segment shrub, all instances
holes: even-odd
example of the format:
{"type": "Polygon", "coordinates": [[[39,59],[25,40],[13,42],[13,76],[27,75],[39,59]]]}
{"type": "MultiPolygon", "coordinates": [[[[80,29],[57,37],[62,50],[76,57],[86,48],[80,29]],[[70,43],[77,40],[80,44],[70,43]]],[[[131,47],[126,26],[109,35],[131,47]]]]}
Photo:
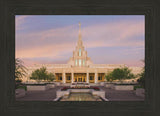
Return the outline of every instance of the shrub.
{"type": "Polygon", "coordinates": [[[134,90],[136,90],[138,88],[142,88],[142,86],[140,85],[136,85],[135,87],[134,85],[134,90]]]}
{"type": "Polygon", "coordinates": [[[118,68],[114,69],[111,73],[110,71],[106,76],[106,79],[107,81],[120,80],[120,81],[124,79],[130,79],[135,78],[135,76],[132,72],[131,74],[131,70],[127,67],[122,67],[124,68],[118,68]]]}
{"type": "Polygon", "coordinates": [[[46,67],[41,67],[43,68],[37,69],[36,70],[32,72],[30,79],[33,79],[38,81],[42,80],[53,81],[55,78],[53,74],[52,73],[48,73],[46,69],[46,67]]]}
{"type": "Polygon", "coordinates": [[[140,78],[136,81],[144,88],[145,88],[145,76],[144,78],[145,74],[145,70],[144,70],[139,74],[140,78]]]}
{"type": "Polygon", "coordinates": [[[21,86],[17,86],[16,89],[20,89],[18,88],[23,89],[26,91],[27,91],[27,86],[23,85],[19,85],[21,86]]]}

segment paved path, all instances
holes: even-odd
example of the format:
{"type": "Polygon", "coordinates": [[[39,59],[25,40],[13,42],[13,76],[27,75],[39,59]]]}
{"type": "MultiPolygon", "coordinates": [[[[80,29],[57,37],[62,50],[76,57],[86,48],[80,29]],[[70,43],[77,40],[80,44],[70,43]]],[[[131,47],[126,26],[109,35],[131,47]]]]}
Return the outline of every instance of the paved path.
{"type": "Polygon", "coordinates": [[[49,89],[45,91],[27,91],[26,96],[25,96],[21,98],[15,99],[18,101],[54,101],[52,100],[56,98],[56,91],[62,87],[57,87],[55,88],[49,89]]]}
{"type": "Polygon", "coordinates": [[[124,91],[120,90],[109,89],[104,87],[103,87],[99,87],[106,92],[105,94],[106,98],[110,101],[142,101],[145,99],[142,97],[136,96],[133,89],[133,91],[122,90],[124,91]]]}
{"type": "MultiPolygon", "coordinates": [[[[110,89],[103,87],[99,87],[103,90],[106,91],[106,95],[105,93],[106,98],[110,101],[143,101],[144,99],[143,97],[139,97],[134,94],[134,91],[123,91],[110,89]]],[[[57,87],[55,88],[44,91],[29,91],[27,92],[25,97],[19,98],[15,100],[22,101],[54,101],[52,100],[56,98],[56,91],[61,88],[63,87],[57,87]]]]}

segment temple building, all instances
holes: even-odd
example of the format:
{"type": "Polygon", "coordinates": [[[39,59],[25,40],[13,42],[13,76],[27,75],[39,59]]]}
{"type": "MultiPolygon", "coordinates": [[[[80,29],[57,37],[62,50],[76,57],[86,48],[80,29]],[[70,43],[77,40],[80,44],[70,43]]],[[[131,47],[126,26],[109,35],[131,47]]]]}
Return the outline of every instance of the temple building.
{"type": "MultiPolygon", "coordinates": [[[[70,58],[67,64],[38,64],[33,67],[27,67],[29,70],[28,78],[31,75],[32,71],[41,67],[44,66],[46,67],[48,71],[54,73],[54,74],[56,78],[56,82],[68,83],[79,82],[96,83],[105,81],[105,74],[115,69],[116,68],[120,68],[126,66],[125,64],[93,64],[90,57],[89,58],[87,52],[84,47],[83,44],[81,32],[81,25],[79,22],[79,32],[77,45],[74,51],[73,52],[73,56],[71,57],[70,58]]],[[[140,71],[138,67],[137,69],[134,69],[137,74],[140,71]]]]}

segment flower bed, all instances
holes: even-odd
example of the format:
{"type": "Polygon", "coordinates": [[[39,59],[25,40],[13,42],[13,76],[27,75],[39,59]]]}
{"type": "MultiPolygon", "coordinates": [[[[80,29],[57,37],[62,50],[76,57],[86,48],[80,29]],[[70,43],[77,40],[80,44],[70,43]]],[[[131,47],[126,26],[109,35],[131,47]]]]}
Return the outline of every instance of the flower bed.
{"type": "Polygon", "coordinates": [[[83,87],[78,86],[74,87],[64,87],[60,90],[63,91],[64,91],[68,89],[93,89],[97,91],[101,90],[100,89],[99,87],[83,87]]]}
{"type": "Polygon", "coordinates": [[[70,88],[68,87],[64,87],[60,90],[63,91],[64,91],[70,88]]]}
{"type": "Polygon", "coordinates": [[[97,91],[101,90],[100,89],[99,87],[93,87],[91,88],[97,91]]]}

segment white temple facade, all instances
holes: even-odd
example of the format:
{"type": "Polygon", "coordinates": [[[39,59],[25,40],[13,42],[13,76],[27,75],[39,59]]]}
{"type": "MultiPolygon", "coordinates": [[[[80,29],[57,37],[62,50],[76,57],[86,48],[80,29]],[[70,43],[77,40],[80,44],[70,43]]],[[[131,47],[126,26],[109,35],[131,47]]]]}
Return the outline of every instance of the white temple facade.
{"type": "MultiPolygon", "coordinates": [[[[89,58],[87,52],[84,47],[83,44],[81,32],[81,25],[79,22],[79,33],[77,45],[74,51],[73,52],[73,56],[71,57],[70,58],[67,64],[38,64],[32,67],[27,67],[29,72],[28,74],[28,78],[31,75],[32,71],[33,71],[44,66],[47,68],[47,71],[54,73],[54,74],[56,78],[56,82],[68,83],[79,82],[96,83],[105,81],[105,74],[115,69],[116,68],[120,68],[126,66],[125,64],[93,64],[90,57],[89,58]]],[[[135,73],[139,73],[141,68],[137,68],[135,72],[135,73]]]]}

